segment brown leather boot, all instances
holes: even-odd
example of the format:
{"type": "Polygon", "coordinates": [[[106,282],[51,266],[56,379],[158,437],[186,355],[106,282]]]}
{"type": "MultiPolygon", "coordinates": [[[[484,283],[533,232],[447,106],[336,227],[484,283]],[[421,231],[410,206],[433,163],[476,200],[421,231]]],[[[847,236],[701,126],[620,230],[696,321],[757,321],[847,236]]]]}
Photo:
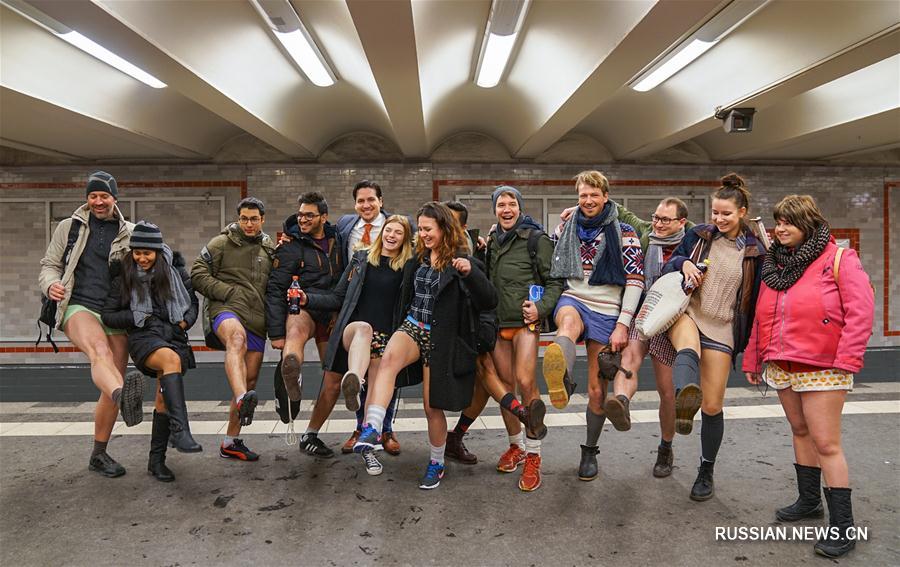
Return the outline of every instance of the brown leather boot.
{"type": "Polygon", "coordinates": [[[353,449],[356,442],[360,435],[361,431],[357,428],[343,445],[341,449],[342,454],[350,454],[354,452],[353,449]]]}
{"type": "Polygon", "coordinates": [[[463,464],[472,465],[477,463],[477,456],[468,451],[463,441],[464,433],[457,433],[453,431],[449,431],[447,435],[445,454],[446,457],[453,459],[463,464]]]}

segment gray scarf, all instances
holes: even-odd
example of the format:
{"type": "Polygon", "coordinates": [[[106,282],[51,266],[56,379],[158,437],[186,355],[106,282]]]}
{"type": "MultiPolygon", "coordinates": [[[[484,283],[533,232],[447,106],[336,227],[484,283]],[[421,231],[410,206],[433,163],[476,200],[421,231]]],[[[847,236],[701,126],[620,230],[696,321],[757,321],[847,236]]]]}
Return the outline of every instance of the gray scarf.
{"type": "Polygon", "coordinates": [[[649,237],[649,244],[644,267],[645,285],[645,289],[649,289],[656,280],[660,277],[663,264],[663,248],[672,247],[677,247],[681,242],[685,235],[685,230],[683,226],[679,231],[667,237],[659,237],[652,231],[649,237]]]}
{"type": "MultiPolygon", "coordinates": [[[[184,316],[191,307],[191,299],[181,279],[180,275],[173,265],[173,253],[169,246],[164,244],[161,252],[169,267],[169,278],[172,295],[167,301],[165,306],[168,314],[170,323],[177,324],[184,319],[184,316]]],[[[136,288],[131,289],[131,305],[135,326],[142,329],[146,321],[153,314],[152,293],[150,289],[150,274],[137,265],[137,282],[142,287],[143,294],[139,294],[136,288]]]]}

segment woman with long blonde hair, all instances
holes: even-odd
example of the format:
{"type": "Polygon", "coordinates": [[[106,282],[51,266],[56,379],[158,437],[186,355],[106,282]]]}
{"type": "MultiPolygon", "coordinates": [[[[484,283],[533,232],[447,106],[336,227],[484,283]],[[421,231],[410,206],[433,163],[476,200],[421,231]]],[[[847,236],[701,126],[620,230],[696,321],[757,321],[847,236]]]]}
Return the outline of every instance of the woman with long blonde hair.
{"type": "MultiPolygon", "coordinates": [[[[301,295],[301,305],[309,309],[339,312],[329,340],[324,363],[325,369],[344,374],[341,385],[347,408],[351,411],[358,411],[367,374],[372,377],[377,373],[390,335],[398,328],[405,315],[401,305],[401,299],[404,288],[415,268],[413,236],[410,223],[404,215],[393,215],[386,220],[372,247],[355,252],[334,290],[322,292],[311,292],[301,295]]],[[[373,475],[381,474],[382,467],[372,450],[363,454],[367,472],[373,475]]]]}
{"type": "Polygon", "coordinates": [[[478,311],[495,308],[497,301],[496,290],[469,254],[465,234],[447,206],[438,202],[428,202],[417,212],[418,237],[415,269],[404,278],[403,309],[405,319],[389,341],[374,381],[370,386],[365,423],[354,450],[364,454],[376,447],[388,403],[399,374],[405,369],[422,372],[424,405],[428,426],[430,449],[429,463],[419,485],[423,489],[436,489],[444,475],[444,454],[447,436],[447,423],[444,410],[461,411],[471,403],[475,382],[476,360],[475,331],[478,311]]]}

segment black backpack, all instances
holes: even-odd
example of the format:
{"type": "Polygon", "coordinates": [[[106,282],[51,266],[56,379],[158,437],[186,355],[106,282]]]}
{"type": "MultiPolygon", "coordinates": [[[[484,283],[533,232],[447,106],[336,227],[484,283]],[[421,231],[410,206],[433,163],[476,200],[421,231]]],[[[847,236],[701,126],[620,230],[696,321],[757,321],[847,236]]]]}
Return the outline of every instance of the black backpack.
{"type": "MultiPolygon", "coordinates": [[[[45,295],[41,295],[41,308],[37,323],[39,333],[35,345],[36,346],[41,342],[44,332],[41,327],[42,323],[47,326],[46,337],[50,343],[55,353],[59,353],[59,349],[52,338],[52,333],[56,323],[58,302],[50,299],[45,295]]],[[[73,218],[68,234],[66,246],[62,257],[63,269],[63,273],[65,272],[71,253],[78,238],[82,223],[78,220],[73,218]]]]}

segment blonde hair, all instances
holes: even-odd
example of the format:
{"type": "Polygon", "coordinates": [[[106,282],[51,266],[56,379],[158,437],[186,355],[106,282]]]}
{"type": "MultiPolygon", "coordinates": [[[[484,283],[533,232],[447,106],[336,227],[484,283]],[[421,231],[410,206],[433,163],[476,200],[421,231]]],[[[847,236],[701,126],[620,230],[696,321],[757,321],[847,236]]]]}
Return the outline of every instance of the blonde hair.
{"type": "Polygon", "coordinates": [[[383,248],[383,242],[382,237],[385,227],[392,223],[398,224],[402,226],[404,230],[403,242],[399,252],[390,262],[390,266],[392,270],[397,271],[401,270],[405,263],[412,257],[414,248],[412,230],[409,220],[404,215],[393,215],[386,219],[374,242],[368,251],[367,259],[369,264],[376,267],[380,264],[383,248]]]}
{"type": "Polygon", "coordinates": [[[820,226],[828,224],[812,196],[792,194],[786,196],[773,207],[773,216],[776,221],[781,220],[788,222],[803,231],[804,238],[808,238],[816,233],[820,226]]]}
{"type": "Polygon", "coordinates": [[[574,177],[576,189],[579,185],[584,184],[601,190],[604,195],[607,195],[609,191],[609,182],[605,175],[599,171],[593,170],[587,170],[579,173],[574,177]]]}

